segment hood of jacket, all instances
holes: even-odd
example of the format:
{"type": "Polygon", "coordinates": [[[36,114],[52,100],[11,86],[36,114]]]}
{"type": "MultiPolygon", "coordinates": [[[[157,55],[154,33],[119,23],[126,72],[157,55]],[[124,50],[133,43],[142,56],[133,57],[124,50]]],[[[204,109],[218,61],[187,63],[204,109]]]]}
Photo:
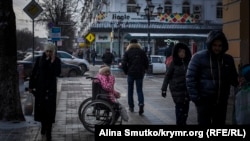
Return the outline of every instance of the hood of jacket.
{"type": "Polygon", "coordinates": [[[179,49],[184,49],[185,51],[185,55],[186,55],[184,59],[184,62],[188,63],[190,60],[192,56],[191,52],[187,45],[183,43],[177,43],[174,47],[172,51],[173,61],[175,64],[182,64],[182,59],[179,57],[178,52],[179,49]]]}
{"type": "Polygon", "coordinates": [[[212,53],[212,45],[213,41],[217,40],[221,40],[222,42],[222,52],[220,53],[224,54],[228,49],[228,42],[226,38],[224,33],[222,31],[216,30],[212,30],[214,31],[209,32],[206,42],[207,47],[208,51],[212,53]]]}
{"type": "Polygon", "coordinates": [[[127,51],[132,48],[140,48],[141,50],[141,45],[138,43],[129,43],[129,44],[126,49],[126,51],[127,51]]]}

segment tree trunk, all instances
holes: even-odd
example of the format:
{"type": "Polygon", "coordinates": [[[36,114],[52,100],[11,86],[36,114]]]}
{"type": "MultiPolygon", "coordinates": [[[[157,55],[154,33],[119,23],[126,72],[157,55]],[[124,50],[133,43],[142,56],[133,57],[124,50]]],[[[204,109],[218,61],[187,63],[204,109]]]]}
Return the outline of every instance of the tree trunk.
{"type": "Polygon", "coordinates": [[[16,35],[16,30],[15,15],[13,9],[13,4],[12,0],[1,0],[0,3],[0,120],[5,121],[25,121],[24,115],[23,115],[21,103],[20,98],[19,86],[18,81],[17,62],[16,35]]]}

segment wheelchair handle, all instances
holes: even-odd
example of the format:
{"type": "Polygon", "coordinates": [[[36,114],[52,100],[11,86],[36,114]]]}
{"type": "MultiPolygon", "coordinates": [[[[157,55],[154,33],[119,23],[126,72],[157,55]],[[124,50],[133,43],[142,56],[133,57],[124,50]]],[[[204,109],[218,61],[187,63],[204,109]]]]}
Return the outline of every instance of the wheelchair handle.
{"type": "Polygon", "coordinates": [[[98,78],[90,76],[87,76],[86,79],[96,80],[100,80],[98,78]]]}

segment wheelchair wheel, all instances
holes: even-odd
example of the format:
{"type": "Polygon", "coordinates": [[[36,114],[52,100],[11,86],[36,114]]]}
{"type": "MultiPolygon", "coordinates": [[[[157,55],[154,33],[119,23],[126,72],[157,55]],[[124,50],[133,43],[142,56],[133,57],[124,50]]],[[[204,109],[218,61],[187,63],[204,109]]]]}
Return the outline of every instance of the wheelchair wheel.
{"type": "Polygon", "coordinates": [[[78,116],[81,122],[82,122],[82,117],[81,119],[82,115],[81,117],[83,110],[83,109],[86,105],[92,101],[92,97],[90,97],[88,98],[84,100],[83,100],[78,109],[78,116]]]}
{"type": "Polygon", "coordinates": [[[95,132],[95,125],[109,125],[114,124],[115,120],[115,112],[113,108],[108,102],[101,100],[94,100],[86,105],[83,110],[81,115],[83,126],[89,131],[93,133],[95,132]]]}

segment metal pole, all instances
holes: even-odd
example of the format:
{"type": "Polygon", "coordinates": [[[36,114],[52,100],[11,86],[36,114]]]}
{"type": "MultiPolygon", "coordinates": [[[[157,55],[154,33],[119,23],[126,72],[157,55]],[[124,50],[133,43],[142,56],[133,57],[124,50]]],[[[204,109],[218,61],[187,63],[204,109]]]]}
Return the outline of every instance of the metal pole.
{"type": "Polygon", "coordinates": [[[35,43],[34,39],[35,41],[34,36],[34,18],[32,21],[32,32],[33,36],[32,41],[33,46],[32,49],[33,47],[32,52],[32,57],[33,63],[35,61],[34,58],[34,47],[35,43]]]}
{"type": "Polygon", "coordinates": [[[148,21],[148,49],[147,47],[148,51],[147,50],[148,54],[149,63],[151,63],[151,58],[150,57],[151,53],[150,46],[150,15],[149,14],[147,15],[148,21]]]}
{"type": "Polygon", "coordinates": [[[121,48],[120,41],[121,43],[120,33],[120,29],[121,27],[119,25],[118,32],[118,37],[119,35],[118,40],[119,38],[118,45],[119,43],[118,48],[118,53],[120,59],[121,57],[121,48]]]}
{"type": "Polygon", "coordinates": [[[111,26],[112,26],[112,34],[111,32],[112,36],[111,39],[110,52],[112,53],[113,46],[114,34],[113,24],[114,24],[113,22],[111,26]]]}

